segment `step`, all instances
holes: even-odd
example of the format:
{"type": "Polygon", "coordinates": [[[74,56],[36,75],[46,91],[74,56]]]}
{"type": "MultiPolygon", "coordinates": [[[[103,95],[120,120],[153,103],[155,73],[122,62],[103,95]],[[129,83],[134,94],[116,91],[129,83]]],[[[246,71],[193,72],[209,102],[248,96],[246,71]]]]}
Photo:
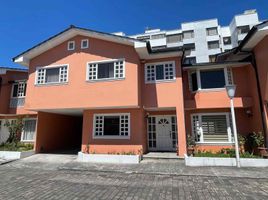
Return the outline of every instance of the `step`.
{"type": "Polygon", "coordinates": [[[144,154],[142,158],[145,159],[179,159],[179,157],[176,153],[170,152],[150,152],[146,154],[144,154]]]}

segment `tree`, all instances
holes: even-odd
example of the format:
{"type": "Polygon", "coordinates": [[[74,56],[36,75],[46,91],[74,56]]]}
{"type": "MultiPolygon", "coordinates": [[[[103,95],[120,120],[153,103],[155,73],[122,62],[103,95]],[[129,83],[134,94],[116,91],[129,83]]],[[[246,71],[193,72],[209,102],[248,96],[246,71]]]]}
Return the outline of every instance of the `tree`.
{"type": "Polygon", "coordinates": [[[23,130],[24,126],[23,119],[22,117],[19,117],[15,120],[6,120],[4,126],[6,126],[7,127],[9,132],[9,136],[6,142],[9,143],[13,143],[17,144],[20,140],[21,134],[23,130]]]}

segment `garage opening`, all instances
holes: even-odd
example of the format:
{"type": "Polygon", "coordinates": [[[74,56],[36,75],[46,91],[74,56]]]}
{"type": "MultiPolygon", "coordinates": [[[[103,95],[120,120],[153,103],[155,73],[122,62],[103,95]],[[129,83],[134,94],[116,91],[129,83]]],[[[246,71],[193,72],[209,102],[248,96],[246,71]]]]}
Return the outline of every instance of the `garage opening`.
{"type": "Polygon", "coordinates": [[[77,154],[81,149],[82,139],[82,135],[83,115],[79,116],[75,115],[75,116],[59,114],[49,113],[43,112],[39,112],[38,117],[36,141],[36,152],[43,153],[52,153],[73,154],[77,154]]]}

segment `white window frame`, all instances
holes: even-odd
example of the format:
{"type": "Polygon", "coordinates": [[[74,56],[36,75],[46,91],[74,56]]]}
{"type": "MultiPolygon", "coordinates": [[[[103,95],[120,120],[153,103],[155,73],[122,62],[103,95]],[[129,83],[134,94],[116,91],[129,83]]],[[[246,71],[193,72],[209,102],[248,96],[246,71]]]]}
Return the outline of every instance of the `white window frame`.
{"type": "Polygon", "coordinates": [[[188,72],[188,76],[189,88],[192,93],[194,93],[200,91],[214,91],[225,90],[225,87],[221,88],[215,88],[203,89],[202,86],[201,81],[201,77],[200,72],[202,71],[206,71],[215,69],[215,70],[219,69],[223,69],[224,71],[225,85],[230,85],[234,84],[232,69],[231,67],[221,67],[217,68],[206,68],[202,69],[190,70],[188,72]],[[192,85],[191,74],[193,73],[196,72],[197,79],[197,83],[198,89],[195,91],[192,90],[192,85]]]}
{"type": "Polygon", "coordinates": [[[81,49],[85,49],[89,48],[89,40],[87,39],[82,39],[81,42],[81,49]],[[87,45],[85,47],[83,46],[83,42],[87,42],[87,45]]]}
{"type": "Polygon", "coordinates": [[[176,68],[175,61],[168,61],[164,62],[160,62],[150,63],[146,63],[144,68],[145,78],[145,82],[146,84],[155,83],[168,82],[172,82],[176,80],[176,68]],[[157,65],[163,65],[164,75],[164,79],[160,80],[156,80],[156,70],[155,66],[157,65]],[[168,64],[168,65],[172,64],[172,67],[173,79],[165,79],[165,65],[168,64]],[[147,79],[148,75],[148,74],[147,70],[148,66],[154,66],[154,80],[149,80],[147,79]]]}
{"type": "MultiPolygon", "coordinates": [[[[113,59],[107,60],[95,61],[87,62],[86,69],[86,81],[90,82],[103,81],[123,80],[125,79],[126,65],[125,59],[123,58],[119,58],[121,59],[113,59]],[[114,64],[114,77],[110,78],[104,78],[98,79],[98,64],[110,63],[113,62],[114,64]],[[123,62],[123,70],[122,77],[116,77],[116,62],[123,62]],[[95,65],[94,70],[96,74],[94,79],[90,79],[90,74],[89,76],[90,70],[90,65],[95,65]]],[[[120,75],[120,73],[117,74],[120,75]]]]}
{"type": "MultiPolygon", "coordinates": [[[[131,122],[130,113],[103,113],[101,114],[94,114],[93,117],[93,139],[130,139],[131,129],[130,130],[131,126],[130,127],[131,122]],[[128,116],[128,127],[127,125],[128,131],[128,135],[126,136],[121,135],[115,136],[96,135],[96,117],[98,117],[98,116],[102,117],[109,116],[116,116],[120,117],[120,124],[119,126],[121,126],[121,116],[128,116]]],[[[104,129],[104,120],[102,125],[103,127],[104,129]]],[[[122,127],[118,128],[120,129],[122,127]]]]}
{"type": "Polygon", "coordinates": [[[9,96],[13,99],[25,98],[26,94],[24,96],[20,95],[19,96],[19,92],[18,92],[18,96],[17,97],[13,97],[14,87],[14,85],[18,85],[18,90],[19,91],[20,84],[21,84],[25,85],[23,87],[23,92],[26,86],[27,89],[27,81],[25,80],[17,80],[19,81],[14,81],[16,82],[12,84],[11,96],[9,96]]]}
{"type": "Polygon", "coordinates": [[[68,45],[67,43],[68,46],[67,47],[68,51],[72,51],[75,50],[75,41],[68,41],[68,45]],[[73,44],[73,48],[70,48],[70,44],[73,44]]]}
{"type": "Polygon", "coordinates": [[[61,64],[57,65],[53,65],[41,67],[36,67],[35,78],[35,84],[36,86],[49,85],[58,85],[67,84],[69,79],[69,64],[61,64]],[[59,73],[59,82],[54,82],[46,83],[45,81],[46,73],[46,69],[60,68],[63,67],[67,67],[66,76],[67,74],[66,79],[66,81],[60,81],[60,75],[61,69],[58,70],[60,70],[59,73]],[[43,75],[43,83],[38,83],[38,76],[39,70],[44,70],[43,75]]]}
{"type": "Polygon", "coordinates": [[[232,144],[234,143],[234,139],[232,135],[231,121],[230,117],[230,113],[228,112],[220,112],[218,113],[195,113],[190,115],[191,117],[191,130],[192,128],[191,135],[195,137],[194,133],[197,132],[200,136],[200,141],[195,143],[200,144],[232,144]],[[226,117],[227,128],[228,142],[221,142],[217,141],[213,142],[205,142],[203,136],[202,120],[202,116],[216,116],[219,115],[225,115],[226,117]],[[197,130],[195,130],[194,122],[193,117],[197,115],[199,124],[198,125],[197,130]]]}
{"type": "Polygon", "coordinates": [[[24,137],[24,133],[25,135],[24,128],[21,134],[21,142],[34,142],[35,140],[36,135],[37,123],[37,118],[26,118],[28,119],[23,119],[23,123],[25,123],[25,121],[34,120],[36,121],[35,130],[34,139],[32,140],[25,140],[23,139],[24,137]]]}

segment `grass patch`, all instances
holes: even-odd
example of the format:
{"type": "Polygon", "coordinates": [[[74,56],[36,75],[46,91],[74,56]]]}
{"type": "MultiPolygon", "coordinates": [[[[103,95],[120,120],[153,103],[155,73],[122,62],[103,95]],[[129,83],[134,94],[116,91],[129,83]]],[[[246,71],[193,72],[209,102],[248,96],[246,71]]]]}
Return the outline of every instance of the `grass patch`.
{"type": "Polygon", "coordinates": [[[33,150],[33,146],[34,148],[33,144],[17,143],[4,143],[0,145],[0,151],[26,151],[33,150]]]}

